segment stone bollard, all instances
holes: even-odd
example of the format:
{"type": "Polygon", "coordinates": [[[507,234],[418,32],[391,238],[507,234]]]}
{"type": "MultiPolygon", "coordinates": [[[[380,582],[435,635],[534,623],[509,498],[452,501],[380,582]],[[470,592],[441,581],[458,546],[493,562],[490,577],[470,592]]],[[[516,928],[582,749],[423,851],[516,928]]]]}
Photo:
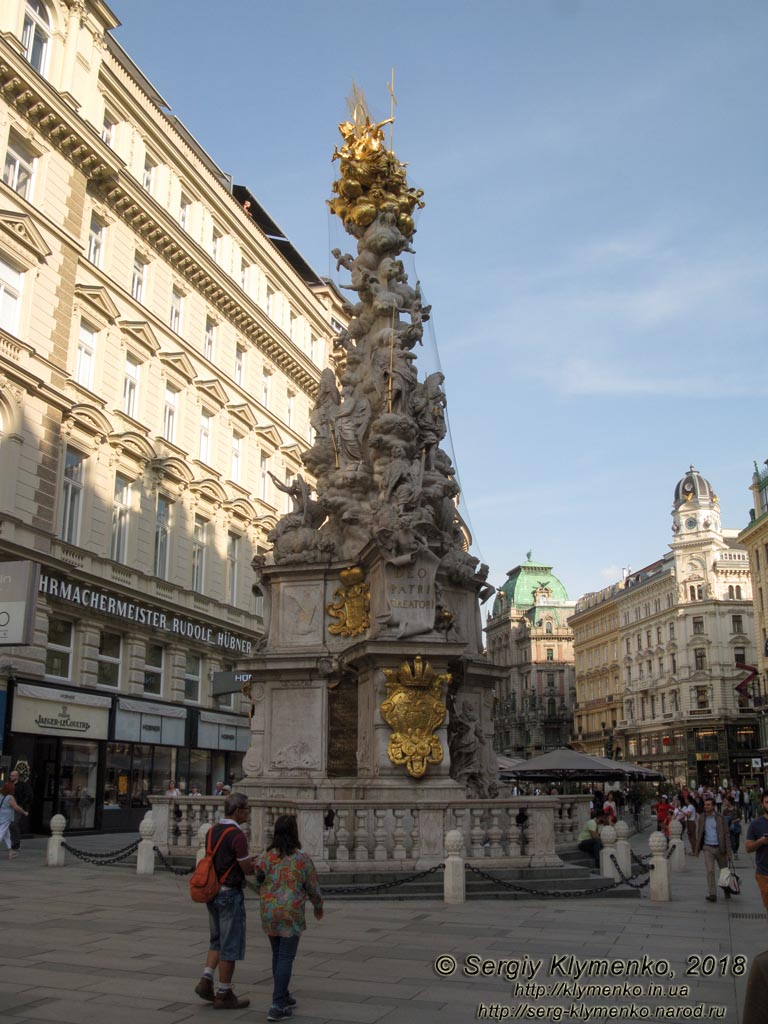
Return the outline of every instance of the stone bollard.
{"type": "Polygon", "coordinates": [[[450,904],[457,904],[465,902],[465,880],[464,841],[462,833],[457,830],[450,830],[445,837],[445,847],[446,855],[444,873],[444,902],[450,904]]]}
{"type": "Polygon", "coordinates": [[[141,875],[154,874],[155,865],[154,840],[156,827],[152,811],[147,811],[140,824],[139,829],[141,838],[137,850],[136,874],[141,875]]]}
{"type": "Polygon", "coordinates": [[[657,831],[651,834],[649,841],[650,857],[649,865],[650,869],[650,891],[649,896],[652,901],[659,902],[671,901],[670,868],[666,855],[667,849],[666,841],[663,833],[657,831]]]}
{"type": "Polygon", "coordinates": [[[61,867],[65,865],[64,833],[67,822],[65,816],[58,814],[52,817],[50,821],[51,836],[48,840],[46,858],[46,865],[52,867],[61,867]]]}
{"type": "Polygon", "coordinates": [[[196,865],[205,857],[206,850],[207,836],[212,826],[211,823],[204,823],[198,828],[197,835],[198,846],[196,854],[196,865]]]}
{"type": "Polygon", "coordinates": [[[683,837],[683,824],[678,820],[673,820],[669,825],[670,850],[669,863],[672,871],[681,871],[686,869],[686,858],[683,837]]]}
{"type": "Polygon", "coordinates": [[[620,875],[618,870],[611,857],[616,857],[616,850],[617,836],[616,829],[610,825],[605,825],[600,832],[600,838],[603,845],[600,851],[600,874],[605,877],[610,878],[616,881],[620,881],[620,875]]]}
{"type": "Polygon", "coordinates": [[[632,873],[631,848],[628,840],[629,832],[629,825],[623,820],[618,822],[614,826],[617,838],[616,847],[616,857],[622,871],[626,877],[630,877],[632,873]]]}

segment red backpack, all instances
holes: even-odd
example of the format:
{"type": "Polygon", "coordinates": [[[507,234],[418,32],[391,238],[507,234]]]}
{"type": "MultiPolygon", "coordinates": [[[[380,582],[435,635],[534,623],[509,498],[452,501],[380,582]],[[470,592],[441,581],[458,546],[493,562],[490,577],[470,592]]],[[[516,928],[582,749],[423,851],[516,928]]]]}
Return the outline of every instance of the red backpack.
{"type": "Polygon", "coordinates": [[[207,903],[214,899],[235,865],[234,860],[220,880],[217,876],[214,864],[214,857],[226,835],[235,829],[235,826],[229,826],[223,830],[214,849],[211,849],[213,827],[208,832],[206,842],[206,853],[197,865],[189,880],[191,898],[194,902],[207,903]]]}

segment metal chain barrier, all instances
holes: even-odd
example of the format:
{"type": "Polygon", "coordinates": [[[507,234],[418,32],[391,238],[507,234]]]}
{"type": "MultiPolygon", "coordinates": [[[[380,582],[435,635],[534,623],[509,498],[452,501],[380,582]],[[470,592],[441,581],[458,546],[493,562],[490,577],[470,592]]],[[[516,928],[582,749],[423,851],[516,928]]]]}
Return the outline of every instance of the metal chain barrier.
{"type": "Polygon", "coordinates": [[[647,862],[650,858],[650,854],[642,856],[637,855],[634,851],[631,851],[631,857],[636,863],[642,867],[647,867],[647,862]]]}
{"type": "Polygon", "coordinates": [[[339,887],[334,887],[332,891],[324,890],[324,896],[331,898],[338,895],[357,894],[387,890],[392,889],[435,873],[445,867],[444,862],[416,874],[396,878],[390,882],[376,884],[339,887]]]}
{"type": "Polygon", "coordinates": [[[108,852],[94,852],[79,850],[73,847],[66,842],[62,843],[63,848],[77,858],[87,863],[98,865],[108,865],[117,863],[125,859],[135,853],[138,848],[140,840],[138,839],[131,844],[119,850],[108,852]]]}
{"type": "Polygon", "coordinates": [[[654,865],[645,866],[642,871],[636,873],[629,877],[624,874],[614,853],[610,853],[610,858],[621,879],[621,883],[629,886],[635,889],[640,889],[646,887],[650,882],[650,870],[654,865]],[[634,879],[639,877],[643,872],[648,872],[648,876],[643,882],[636,885],[632,884],[634,879]]]}
{"type": "MultiPolygon", "coordinates": [[[[581,890],[541,890],[519,885],[500,878],[467,863],[465,866],[467,870],[501,887],[535,896],[541,898],[578,898],[592,896],[605,891],[619,887],[624,884],[630,884],[631,880],[624,876],[619,867],[619,872],[623,879],[618,882],[612,882],[593,888],[581,890]]],[[[638,885],[631,885],[631,888],[641,889],[650,882],[650,875],[647,881],[638,885]]],[[[639,875],[633,875],[632,879],[638,877],[639,875]]],[[[611,853],[611,858],[616,860],[611,853]]]]}
{"type": "Polygon", "coordinates": [[[184,868],[180,868],[174,867],[157,846],[153,846],[153,850],[158,857],[162,865],[171,873],[178,876],[184,876],[192,874],[196,867],[184,868]]]}

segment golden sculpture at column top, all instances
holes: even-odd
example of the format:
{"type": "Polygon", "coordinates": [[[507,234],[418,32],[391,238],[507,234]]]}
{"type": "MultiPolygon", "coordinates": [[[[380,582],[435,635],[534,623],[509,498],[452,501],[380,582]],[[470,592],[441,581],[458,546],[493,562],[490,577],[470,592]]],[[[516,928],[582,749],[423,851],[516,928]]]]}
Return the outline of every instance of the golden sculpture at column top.
{"type": "Polygon", "coordinates": [[[405,167],[386,143],[383,127],[394,122],[394,116],[379,122],[372,121],[363,93],[353,84],[352,96],[347,100],[352,118],[339,124],[339,130],[344,141],[340,149],[334,148],[333,160],[340,160],[340,178],[333,183],[332,189],[336,197],[328,201],[331,211],[340,217],[349,231],[357,236],[373,222],[379,213],[386,211],[393,215],[401,232],[410,238],[414,232],[413,211],[424,206],[422,199],[423,190],[415,190],[407,186],[405,167]]]}
{"type": "Polygon", "coordinates": [[[385,669],[387,696],[381,706],[382,719],[393,729],[386,752],[394,765],[406,765],[408,773],[415,778],[423,777],[429,764],[435,765],[442,762],[444,755],[442,746],[435,731],[445,720],[446,708],[442,695],[443,684],[449,684],[452,678],[449,673],[438,674],[419,656],[415,656],[413,670],[407,660],[397,669],[385,669]]]}
{"type": "Polygon", "coordinates": [[[342,570],[339,575],[343,587],[338,588],[334,593],[334,602],[325,606],[328,614],[338,619],[337,623],[329,624],[328,629],[329,634],[350,637],[360,635],[370,627],[370,589],[364,578],[364,571],[358,566],[342,570]]]}

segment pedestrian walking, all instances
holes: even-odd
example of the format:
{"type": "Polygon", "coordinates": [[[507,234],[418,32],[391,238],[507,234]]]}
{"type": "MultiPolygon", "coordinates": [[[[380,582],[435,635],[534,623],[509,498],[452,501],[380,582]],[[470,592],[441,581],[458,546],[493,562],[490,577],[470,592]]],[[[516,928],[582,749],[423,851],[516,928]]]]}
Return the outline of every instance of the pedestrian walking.
{"type": "Polygon", "coordinates": [[[695,848],[696,824],[698,813],[694,801],[693,794],[689,793],[687,802],[684,808],[686,830],[692,854],[695,848]]]}
{"type": "Polygon", "coordinates": [[[740,842],[740,838],[742,827],[739,807],[726,797],[723,802],[722,812],[721,812],[727,823],[730,842],[734,857],[737,858],[740,842]]]}
{"type": "Polygon", "coordinates": [[[213,860],[214,869],[221,886],[216,896],[207,905],[210,930],[210,945],[202,976],[195,988],[195,993],[203,999],[212,1002],[214,1009],[245,1009],[251,1000],[236,996],[231,985],[236,963],[245,958],[246,922],[243,888],[246,875],[254,873],[253,860],[249,852],[247,837],[243,827],[249,816],[248,799],[243,793],[232,793],[226,801],[224,817],[211,828],[209,850],[216,850],[213,860]],[[219,975],[218,987],[214,988],[214,977],[217,966],[219,975]]]}
{"type": "Polygon", "coordinates": [[[0,838],[5,844],[8,851],[8,859],[13,860],[20,852],[12,849],[11,828],[16,812],[26,817],[27,813],[19,806],[14,797],[14,783],[6,782],[0,790],[0,838]]]}
{"type": "MultiPolygon", "coordinates": [[[[698,816],[696,824],[696,836],[693,854],[698,857],[703,850],[708,892],[706,899],[711,902],[717,902],[715,875],[715,863],[721,869],[726,867],[731,848],[726,821],[715,809],[715,800],[711,797],[704,799],[704,813],[698,816]]],[[[726,899],[730,898],[731,892],[724,888],[724,895],[726,899]]]]}
{"type": "Polygon", "coordinates": [[[14,819],[11,825],[12,850],[19,851],[21,846],[21,822],[24,817],[28,817],[32,802],[32,788],[28,782],[21,779],[19,771],[15,769],[9,773],[9,780],[15,787],[13,796],[19,808],[14,814],[14,819]]]}
{"type": "Polygon", "coordinates": [[[272,1022],[291,1018],[297,1002],[289,990],[292,968],[301,934],[305,929],[305,903],[308,898],[313,905],[315,918],[320,921],[323,916],[323,902],[314,865],[310,857],[301,850],[296,819],[294,815],[284,815],[276,818],[271,846],[255,862],[256,877],[260,884],[260,904],[262,927],[269,939],[272,952],[273,996],[267,1019],[272,1022]]]}
{"type": "Polygon", "coordinates": [[[747,832],[745,846],[747,853],[755,853],[756,879],[766,911],[768,911],[768,793],[763,793],[762,798],[762,815],[753,819],[750,823],[747,832]]]}

